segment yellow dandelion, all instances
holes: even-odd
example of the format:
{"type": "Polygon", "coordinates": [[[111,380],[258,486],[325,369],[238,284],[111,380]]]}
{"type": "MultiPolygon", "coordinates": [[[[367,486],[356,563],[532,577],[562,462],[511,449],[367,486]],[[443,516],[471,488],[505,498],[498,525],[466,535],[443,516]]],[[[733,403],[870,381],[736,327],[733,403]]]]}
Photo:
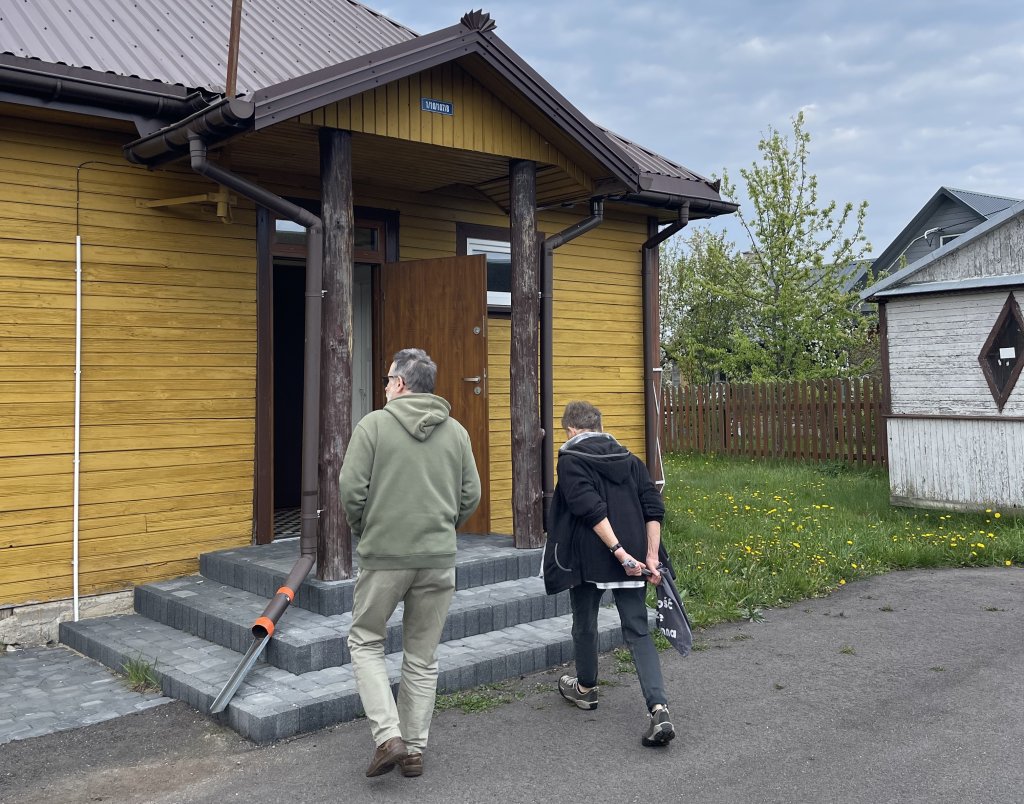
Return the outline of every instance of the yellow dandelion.
{"type": "Polygon", "coordinates": [[[840,579],[839,584],[841,585],[845,585],[846,583],[845,579],[840,579]]]}
{"type": "Polygon", "coordinates": [[[1006,565],[1004,566],[1012,566],[1012,561],[1010,560],[1005,560],[1004,564],[1006,565]]]}
{"type": "Polygon", "coordinates": [[[1001,513],[997,512],[993,514],[993,517],[997,519],[1001,518],[1001,513]]]}

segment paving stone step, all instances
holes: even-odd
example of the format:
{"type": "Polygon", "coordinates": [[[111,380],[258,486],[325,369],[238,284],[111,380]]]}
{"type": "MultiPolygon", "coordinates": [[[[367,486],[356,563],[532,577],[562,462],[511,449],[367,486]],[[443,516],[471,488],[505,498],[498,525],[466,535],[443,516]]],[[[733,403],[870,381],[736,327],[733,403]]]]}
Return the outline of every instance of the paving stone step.
{"type": "MultiPolygon", "coordinates": [[[[117,671],[130,659],[141,659],[152,663],[164,694],[184,701],[205,713],[241,658],[237,652],[137,614],[61,623],[61,642],[117,671]]],[[[261,661],[255,666],[227,708],[218,718],[252,741],[265,743],[359,717],[362,712],[349,664],[296,675],[261,661]]],[[[537,672],[571,660],[573,653],[570,631],[571,615],[560,615],[445,642],[439,646],[439,692],[448,693],[537,672]]],[[[605,652],[621,644],[621,633],[614,608],[603,608],[599,614],[599,649],[605,652]]],[[[400,675],[401,653],[391,653],[386,658],[389,675],[394,685],[400,675]]]]}
{"type": "MultiPolygon", "coordinates": [[[[253,593],[269,600],[281,586],[299,556],[299,539],[277,540],[269,545],[255,545],[203,554],[200,558],[200,573],[206,578],[253,593]]],[[[483,536],[459,536],[457,542],[456,587],[461,590],[493,583],[535,576],[539,573],[542,555],[542,549],[516,549],[510,536],[492,535],[483,536]]],[[[316,580],[314,570],[298,590],[292,605],[318,614],[333,615],[351,611],[354,580],[327,582],[316,580]]]]}
{"type": "MultiPolygon", "coordinates": [[[[188,576],[139,586],[135,590],[135,611],[145,617],[244,654],[252,641],[251,624],[266,606],[267,598],[199,576],[188,576]]],[[[457,590],[449,611],[442,637],[442,642],[570,613],[569,595],[546,596],[541,578],[528,577],[457,590]]],[[[351,612],[332,615],[322,615],[292,606],[284,614],[265,653],[266,662],[274,666],[298,674],[346,664],[350,661],[346,638],[351,622],[351,612]]],[[[400,651],[402,642],[402,609],[401,605],[388,623],[386,652],[400,651]]]]}

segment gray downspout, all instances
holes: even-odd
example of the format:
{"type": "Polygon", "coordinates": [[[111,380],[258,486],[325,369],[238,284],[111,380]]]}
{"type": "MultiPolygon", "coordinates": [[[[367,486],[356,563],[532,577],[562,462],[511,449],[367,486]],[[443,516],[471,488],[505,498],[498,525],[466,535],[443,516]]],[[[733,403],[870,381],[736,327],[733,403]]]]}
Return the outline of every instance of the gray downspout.
{"type": "Polygon", "coordinates": [[[553,409],[553,256],[554,250],[603,223],[604,199],[591,199],[591,216],[544,240],[543,244],[541,305],[540,318],[541,379],[540,398],[542,429],[544,434],[542,450],[543,518],[545,530],[548,526],[548,514],[554,490],[554,467],[553,462],[554,440],[553,409]]]}
{"type": "Polygon", "coordinates": [[[663,489],[664,481],[660,450],[660,402],[658,395],[660,386],[656,376],[661,370],[658,354],[660,335],[658,324],[659,294],[658,260],[659,256],[657,249],[660,244],[686,226],[689,219],[689,202],[683,202],[678,211],[677,220],[659,232],[656,221],[649,219],[649,236],[642,246],[643,346],[644,363],[645,443],[648,470],[659,489],[663,489]]]}
{"type": "Polygon", "coordinates": [[[300,557],[280,588],[251,628],[255,638],[263,639],[272,635],[277,621],[292,601],[299,587],[315,563],[318,537],[318,476],[321,316],[322,305],[323,225],[320,217],[207,160],[206,142],[197,134],[189,134],[191,162],[193,170],[231,189],[278,214],[307,228],[307,255],[305,298],[305,331],[301,476],[301,514],[300,557]]]}

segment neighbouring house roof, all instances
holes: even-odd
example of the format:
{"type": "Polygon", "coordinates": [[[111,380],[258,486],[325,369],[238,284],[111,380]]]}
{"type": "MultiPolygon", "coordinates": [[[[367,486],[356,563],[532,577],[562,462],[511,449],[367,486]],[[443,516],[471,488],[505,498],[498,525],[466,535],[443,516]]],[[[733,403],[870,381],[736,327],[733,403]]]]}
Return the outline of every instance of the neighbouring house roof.
{"type": "Polygon", "coordinates": [[[941,188],[967,205],[984,217],[988,218],[1020,201],[1020,199],[949,188],[941,188]]]}
{"type": "Polygon", "coordinates": [[[914,241],[921,237],[921,233],[943,203],[950,202],[966,209],[964,211],[980,224],[987,219],[1018,202],[1020,199],[999,196],[971,191],[942,186],[936,192],[886,248],[880,253],[871,266],[872,275],[876,278],[886,275],[914,241]]]}
{"type": "Polygon", "coordinates": [[[1024,219],[1024,201],[1019,201],[989,216],[986,221],[937,249],[927,256],[877,282],[862,293],[861,298],[867,301],[875,301],[889,297],[964,290],[1024,285],[1024,274],[1019,273],[1020,265],[1006,266],[1017,269],[1014,273],[969,277],[953,280],[931,281],[914,281],[936,262],[961,249],[991,232],[1017,219],[1024,219]]]}
{"type": "MultiPolygon", "coordinates": [[[[128,150],[132,160],[154,165],[187,151],[187,132],[200,129],[205,137],[227,139],[246,130],[257,130],[321,106],[442,63],[477,58],[487,73],[509,83],[518,98],[541,109],[562,131],[589,152],[633,201],[672,208],[690,200],[692,218],[734,212],[736,205],[721,200],[718,184],[600,127],[584,116],[493,33],[494,23],[483,12],[471,12],[457,25],[422,36],[354,0],[247,0],[243,7],[239,54],[238,98],[223,98],[231,4],[228,0],[80,0],[57,3],[51,0],[0,0],[0,70],[35,71],[34,81],[70,79],[150,92],[156,89],[180,101],[171,117],[156,104],[148,119],[133,117],[143,137],[128,150]],[[184,100],[191,102],[186,118],[184,100]]],[[[45,86],[26,90],[45,97],[45,86]]]]}

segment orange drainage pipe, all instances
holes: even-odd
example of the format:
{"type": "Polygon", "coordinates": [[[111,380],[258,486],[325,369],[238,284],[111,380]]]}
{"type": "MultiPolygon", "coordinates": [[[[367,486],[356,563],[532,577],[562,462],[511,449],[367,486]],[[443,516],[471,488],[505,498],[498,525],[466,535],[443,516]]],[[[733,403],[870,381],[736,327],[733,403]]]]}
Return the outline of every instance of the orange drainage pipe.
{"type": "Polygon", "coordinates": [[[224,710],[274,634],[277,622],[294,599],[296,591],[312,568],[316,557],[309,555],[304,555],[299,558],[285,582],[278,590],[269,602],[262,615],[257,618],[252,625],[253,643],[209,709],[212,715],[224,710]]]}

